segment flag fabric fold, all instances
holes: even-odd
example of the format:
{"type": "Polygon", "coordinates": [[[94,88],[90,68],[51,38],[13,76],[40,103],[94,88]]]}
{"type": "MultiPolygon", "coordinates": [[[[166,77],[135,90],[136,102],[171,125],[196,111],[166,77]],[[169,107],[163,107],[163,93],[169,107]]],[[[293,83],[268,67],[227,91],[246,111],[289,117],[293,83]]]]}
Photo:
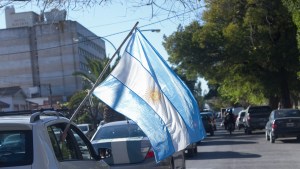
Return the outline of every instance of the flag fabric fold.
{"type": "Polygon", "coordinates": [[[107,78],[94,90],[93,94],[113,109],[136,122],[145,133],[149,139],[153,149],[157,163],[178,151],[183,150],[190,144],[203,139],[206,135],[202,122],[197,102],[190,91],[180,78],[175,74],[165,61],[138,29],[136,29],[131,38],[119,62],[107,78]]]}

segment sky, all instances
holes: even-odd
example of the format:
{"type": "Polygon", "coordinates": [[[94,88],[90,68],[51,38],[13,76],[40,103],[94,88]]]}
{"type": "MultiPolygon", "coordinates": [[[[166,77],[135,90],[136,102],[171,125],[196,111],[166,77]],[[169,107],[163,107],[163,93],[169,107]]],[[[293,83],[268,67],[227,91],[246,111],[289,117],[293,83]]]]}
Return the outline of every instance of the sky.
{"type": "MultiPolygon", "coordinates": [[[[131,7],[135,4],[128,4],[115,3],[102,6],[86,7],[81,9],[71,10],[67,9],[67,20],[71,20],[76,21],[97,35],[106,39],[114,45],[114,47],[109,43],[106,43],[107,53],[108,56],[112,56],[116,50],[114,48],[118,48],[129,32],[138,21],[137,26],[148,40],[166,61],[169,57],[162,44],[164,35],[168,36],[175,32],[180,24],[181,25],[185,26],[192,22],[204,10],[201,8],[193,11],[186,9],[179,9],[175,15],[164,10],[158,9],[154,9],[153,14],[150,6],[142,7],[131,7]],[[161,32],[142,31],[150,29],[159,29],[161,32]]],[[[36,3],[31,2],[24,6],[23,4],[13,4],[15,8],[16,13],[29,11],[33,11],[40,15],[41,8],[37,7],[36,3]]],[[[0,29],[5,29],[5,15],[4,8],[0,8],[0,29]]],[[[201,80],[202,86],[202,90],[207,90],[206,80],[201,80]]],[[[126,42],[121,50],[121,54],[126,45],[126,42]]],[[[44,10],[47,12],[51,10],[51,8],[44,10]]]]}

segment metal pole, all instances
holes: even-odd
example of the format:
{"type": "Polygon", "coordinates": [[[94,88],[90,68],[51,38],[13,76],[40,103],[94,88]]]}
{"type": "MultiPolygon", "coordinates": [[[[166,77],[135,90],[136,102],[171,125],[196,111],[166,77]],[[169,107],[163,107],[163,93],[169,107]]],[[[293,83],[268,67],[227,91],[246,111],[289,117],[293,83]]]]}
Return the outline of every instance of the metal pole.
{"type": "Polygon", "coordinates": [[[69,131],[70,124],[73,120],[74,118],[77,114],[86,101],[90,96],[98,85],[98,84],[103,77],[105,72],[106,72],[109,67],[109,66],[117,53],[119,53],[119,52],[121,48],[127,40],[131,35],[135,28],[137,27],[138,23],[137,21],[136,23],[127,36],[123,41],[119,47],[113,55],[112,57],[106,65],[105,67],[97,79],[92,88],[88,93],[80,104],[77,108],[73,114],[70,119],[70,121],[67,125],[64,131],[62,136],[62,140],[65,140],[68,129],[69,131]]]}

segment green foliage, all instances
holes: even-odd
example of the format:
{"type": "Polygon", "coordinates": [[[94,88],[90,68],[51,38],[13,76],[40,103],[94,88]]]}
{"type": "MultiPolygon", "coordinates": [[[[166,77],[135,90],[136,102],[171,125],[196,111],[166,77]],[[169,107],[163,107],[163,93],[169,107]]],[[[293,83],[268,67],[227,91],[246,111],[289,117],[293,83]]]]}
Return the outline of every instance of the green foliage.
{"type": "Polygon", "coordinates": [[[270,0],[206,0],[207,8],[203,15],[203,26],[196,21],[165,38],[164,45],[170,56],[169,61],[176,66],[176,69],[184,71],[188,77],[193,76],[203,76],[212,86],[218,86],[217,90],[222,97],[233,103],[260,104],[266,103],[269,98],[277,97],[285,101],[285,107],[290,105],[289,95],[291,90],[296,89],[295,86],[299,86],[299,82],[296,77],[296,73],[299,69],[299,50],[297,49],[296,34],[296,28],[291,15],[283,5],[280,0],[268,1],[270,0]]]}
{"type": "MultiPolygon", "coordinates": [[[[79,105],[84,99],[87,94],[88,90],[91,89],[109,61],[109,58],[105,58],[101,60],[92,59],[88,57],[86,57],[86,67],[87,65],[89,71],[87,72],[81,72],[83,71],[73,73],[74,76],[78,76],[82,78],[87,82],[88,82],[85,87],[86,90],[80,91],[74,94],[71,98],[68,105],[71,110],[75,111],[76,109],[79,105]]],[[[101,118],[101,114],[103,113],[103,109],[104,107],[102,102],[98,99],[91,95],[88,102],[82,107],[77,117],[78,122],[93,123],[95,127],[98,123],[98,119],[101,118]]],[[[100,82],[104,80],[110,72],[110,68],[109,66],[107,71],[105,72],[103,77],[100,82]]]]}
{"type": "MultiPolygon", "coordinates": [[[[283,3],[286,8],[287,6],[287,8],[291,14],[292,15],[294,24],[297,26],[297,36],[298,48],[300,51],[300,0],[282,0],[282,4],[283,3]]],[[[298,79],[300,76],[300,72],[298,72],[298,79]]]]}

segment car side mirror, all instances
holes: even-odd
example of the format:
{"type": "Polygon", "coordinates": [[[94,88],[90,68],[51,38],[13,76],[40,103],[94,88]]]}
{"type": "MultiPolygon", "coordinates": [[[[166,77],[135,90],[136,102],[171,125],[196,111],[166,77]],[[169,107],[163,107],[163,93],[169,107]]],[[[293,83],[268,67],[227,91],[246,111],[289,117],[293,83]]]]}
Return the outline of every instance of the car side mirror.
{"type": "Polygon", "coordinates": [[[99,155],[101,159],[103,159],[111,157],[111,149],[105,148],[99,148],[98,151],[98,155],[99,155]]]}

